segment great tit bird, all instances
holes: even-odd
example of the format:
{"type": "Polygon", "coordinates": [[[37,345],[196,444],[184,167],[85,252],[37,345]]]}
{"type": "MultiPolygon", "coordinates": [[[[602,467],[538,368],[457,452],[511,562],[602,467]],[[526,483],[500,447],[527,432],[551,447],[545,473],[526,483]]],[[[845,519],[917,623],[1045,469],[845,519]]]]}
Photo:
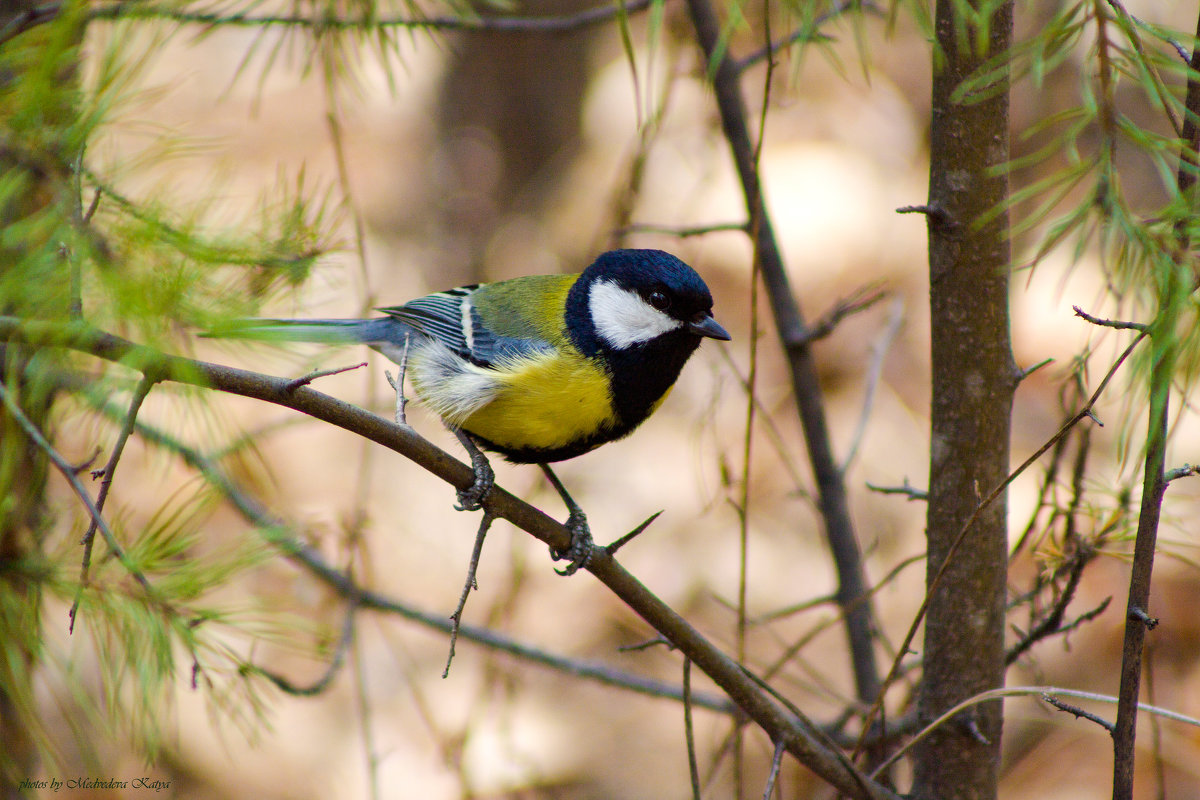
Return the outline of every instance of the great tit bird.
{"type": "Polygon", "coordinates": [[[566,553],[551,552],[556,560],[570,559],[562,574],[571,574],[586,564],[592,548],[586,518],[547,464],[575,457],[630,433],[661,405],[684,365],[704,337],[729,341],[729,333],[713,318],[711,292],[697,273],[680,259],[660,250],[626,249],[603,253],[582,274],[530,276],[451,289],[380,310],[387,316],[364,320],[249,320],[207,334],[213,336],[332,343],[363,343],[406,368],[418,398],[438,415],[471,452],[476,484],[459,494],[460,508],[477,509],[493,483],[490,467],[476,444],[513,462],[539,464],[568,507],[572,545],[566,553]]]}

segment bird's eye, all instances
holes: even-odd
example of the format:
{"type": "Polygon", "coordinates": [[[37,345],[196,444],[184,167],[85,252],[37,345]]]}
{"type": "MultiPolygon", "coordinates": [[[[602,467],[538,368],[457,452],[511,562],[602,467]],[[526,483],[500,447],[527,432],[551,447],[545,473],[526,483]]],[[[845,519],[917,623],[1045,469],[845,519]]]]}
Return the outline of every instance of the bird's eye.
{"type": "Polygon", "coordinates": [[[648,301],[652,307],[660,311],[664,311],[671,306],[671,301],[667,294],[659,290],[655,290],[650,293],[648,297],[648,301]]]}

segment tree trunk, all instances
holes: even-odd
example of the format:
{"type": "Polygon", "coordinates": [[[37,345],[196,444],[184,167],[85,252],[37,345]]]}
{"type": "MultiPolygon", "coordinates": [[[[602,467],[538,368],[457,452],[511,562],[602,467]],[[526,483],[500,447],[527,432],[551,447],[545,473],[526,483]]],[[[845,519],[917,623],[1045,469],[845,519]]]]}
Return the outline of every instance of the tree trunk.
{"type": "MultiPolygon", "coordinates": [[[[1008,84],[991,85],[988,100],[955,102],[951,94],[989,58],[1011,47],[1012,5],[1004,4],[991,18],[985,42],[978,42],[978,31],[956,13],[953,0],[938,0],[931,126],[931,174],[928,210],[930,280],[932,385],[927,580],[932,593],[925,623],[924,670],[917,709],[927,722],[968,697],[1003,684],[1007,554],[1006,497],[1002,494],[970,522],[983,498],[1004,480],[1008,472],[1011,404],[1017,378],[1009,338],[1008,289],[1009,251],[1007,213],[979,227],[979,219],[1006,201],[1009,181],[999,169],[1008,159],[1008,84]],[[939,580],[934,580],[949,556],[951,560],[939,580]]],[[[1002,718],[1002,705],[997,701],[975,707],[936,731],[915,752],[914,797],[944,800],[979,800],[996,797],[1002,718]]]]}

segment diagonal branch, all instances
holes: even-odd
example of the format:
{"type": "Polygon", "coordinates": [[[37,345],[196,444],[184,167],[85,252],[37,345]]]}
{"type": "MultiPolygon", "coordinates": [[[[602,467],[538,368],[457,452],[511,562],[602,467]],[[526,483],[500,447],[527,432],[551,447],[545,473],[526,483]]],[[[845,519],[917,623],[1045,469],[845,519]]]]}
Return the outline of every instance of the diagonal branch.
{"type": "Polygon", "coordinates": [[[63,476],[85,507],[101,533],[107,544],[119,561],[136,581],[141,585],[148,595],[158,600],[151,584],[123,549],[92,498],[80,481],[73,466],[50,444],[18,405],[2,382],[0,382],[0,400],[15,420],[30,438],[46,455],[63,476]]]}
{"type": "MultiPolygon", "coordinates": [[[[0,316],[0,340],[19,341],[35,347],[58,347],[80,351],[139,370],[150,371],[162,380],[181,382],[261,400],[296,410],[361,436],[402,455],[460,490],[469,487],[475,478],[469,467],[403,426],[305,386],[288,393],[289,380],[165,354],[82,324],[29,321],[0,316]]],[[[898,794],[862,774],[837,750],[813,733],[820,729],[768,695],[736,663],[616,562],[603,548],[596,548],[586,569],[702,670],[774,741],[846,796],[860,800],[898,800],[898,794]]],[[[563,525],[496,486],[482,504],[489,514],[508,520],[553,548],[566,549],[571,536],[563,525]]],[[[367,607],[366,595],[358,599],[367,607]]]]}
{"type": "Polygon", "coordinates": [[[833,455],[820,385],[810,344],[809,329],[796,302],[762,193],[737,66],[724,50],[720,24],[710,0],[686,0],[710,74],[723,127],[740,178],[755,237],[755,246],[779,337],[785,349],[809,456],[817,482],[819,503],[838,578],[837,600],[845,617],[858,699],[867,705],[876,701],[880,685],[874,650],[874,614],[869,599],[862,556],[851,521],[842,473],[833,455]]]}
{"type": "Polygon", "coordinates": [[[90,566],[95,536],[113,479],[117,466],[129,437],[133,432],[140,407],[156,381],[151,375],[146,375],[139,383],[135,389],[123,424],[108,461],[100,471],[102,475],[101,486],[95,502],[96,512],[83,538],[83,551],[80,581],[73,603],[69,611],[69,633],[73,633],[76,617],[83,593],[88,584],[90,566]]]}

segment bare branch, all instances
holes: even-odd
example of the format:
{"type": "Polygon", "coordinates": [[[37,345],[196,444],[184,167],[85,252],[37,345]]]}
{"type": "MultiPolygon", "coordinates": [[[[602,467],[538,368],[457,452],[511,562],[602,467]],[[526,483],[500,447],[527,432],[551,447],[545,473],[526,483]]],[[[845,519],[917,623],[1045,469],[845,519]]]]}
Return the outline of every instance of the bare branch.
{"type": "MultiPolygon", "coordinates": [[[[402,426],[304,386],[288,394],[284,379],[163,354],[85,325],[22,320],[0,316],[0,340],[21,341],[36,347],[66,347],[121,363],[130,368],[152,370],[163,379],[187,383],[253,398],[292,408],[357,434],[400,453],[428,471],[460,489],[469,487],[475,478],[469,467],[402,426]]],[[[585,569],[697,665],[774,741],[782,741],[787,751],[843,793],[860,800],[896,800],[896,793],[863,775],[835,748],[818,736],[818,729],[796,717],[790,708],[760,688],[737,664],[617,563],[603,548],[595,548],[585,569]]],[[[570,535],[565,527],[497,486],[482,503],[493,516],[507,519],[548,545],[561,550],[570,546],[570,535]]],[[[327,579],[350,590],[355,588],[347,577],[335,572],[327,579]]],[[[297,548],[288,554],[297,558],[308,549],[298,542],[289,543],[297,548]]],[[[360,594],[363,607],[369,607],[370,593],[360,594]]]]}
{"type": "Polygon", "coordinates": [[[1115,727],[1114,724],[1102,718],[1083,709],[1060,700],[1049,694],[1042,694],[1041,698],[1046,702],[1058,709],[1072,714],[1077,718],[1083,718],[1096,723],[1102,727],[1112,736],[1115,727]]]}
{"type": "Polygon", "coordinates": [[[627,225],[614,231],[613,236],[619,236],[634,233],[656,233],[674,236],[681,238],[689,238],[717,232],[727,232],[731,231],[746,233],[749,227],[749,223],[744,222],[740,223],[715,223],[706,225],[682,226],[659,225],[651,223],[635,223],[627,225]]]}
{"type": "Polygon", "coordinates": [[[1186,463],[1181,467],[1167,471],[1164,475],[1164,479],[1167,483],[1182,478],[1194,475],[1200,475],[1200,465],[1193,465],[1186,463]]]}
{"type": "Polygon", "coordinates": [[[911,486],[906,476],[903,481],[903,485],[898,487],[892,487],[876,485],[869,482],[865,484],[868,489],[883,494],[899,494],[907,496],[910,501],[928,501],[928,492],[911,486]]]}
{"type": "Polygon", "coordinates": [[[366,367],[368,362],[365,361],[354,365],[334,368],[315,370],[301,377],[294,379],[284,386],[284,390],[288,392],[293,392],[300,387],[311,384],[314,380],[366,367]]]}
{"type": "Polygon", "coordinates": [[[148,595],[158,600],[152,586],[136,565],[131,560],[119,543],[91,497],[80,481],[72,466],[56,450],[28,418],[11,396],[7,388],[0,381],[0,400],[18,424],[25,432],[38,448],[42,450],[67,481],[94,521],[110,549],[133,578],[141,585],[148,595]]]}
{"type": "Polygon", "coordinates": [[[683,662],[683,676],[682,681],[683,695],[685,738],[688,756],[690,782],[693,800],[701,800],[701,790],[692,714],[691,689],[691,661],[685,656],[683,662]]]}
{"type": "MultiPolygon", "coordinates": [[[[1082,408],[1064,422],[1058,431],[1011,473],[978,504],[974,512],[963,525],[947,553],[939,570],[927,584],[926,595],[911,624],[883,683],[883,690],[890,686],[899,673],[903,658],[907,655],[928,607],[930,599],[965,538],[979,516],[1003,491],[1006,487],[1074,428],[1083,419],[1089,416],[1092,408],[1120,367],[1134,350],[1148,335],[1144,330],[1131,342],[1111,366],[1099,385],[1082,408]]],[[[870,724],[880,709],[883,696],[883,691],[864,721],[864,731],[869,729],[870,724]]]]}
{"type": "Polygon", "coordinates": [[[95,505],[97,513],[93,516],[90,524],[82,539],[84,549],[82,560],[80,579],[72,605],[69,611],[69,633],[73,633],[77,613],[83,594],[89,582],[89,573],[95,534],[110,490],[117,466],[129,437],[133,432],[138,412],[143,402],[157,380],[147,374],[138,384],[134,391],[127,414],[109,459],[105,466],[99,471],[103,476],[95,505]]]}
{"type": "Polygon", "coordinates": [[[1078,306],[1072,306],[1075,315],[1094,325],[1118,329],[1139,331],[1143,333],[1149,331],[1149,326],[1145,324],[1127,321],[1112,320],[1096,317],[1084,311],[1078,306]]]}
{"type": "Polygon", "coordinates": [[[139,2],[122,2],[96,8],[90,12],[91,19],[161,19],[186,24],[214,26],[267,27],[273,26],[296,27],[318,31],[354,31],[367,32],[392,28],[538,34],[567,33],[610,21],[620,14],[638,13],[649,7],[651,0],[630,0],[621,7],[606,4],[569,15],[554,17],[518,17],[512,16],[444,17],[342,18],[319,15],[260,15],[245,13],[222,14],[218,12],[190,11],[139,2]]]}
{"type": "Polygon", "coordinates": [[[493,519],[490,513],[484,511],[477,531],[466,577],[461,595],[455,610],[450,618],[452,622],[450,633],[449,649],[446,664],[442,675],[443,679],[447,678],[455,652],[455,647],[461,625],[462,615],[471,589],[478,589],[477,578],[477,572],[483,545],[487,533],[491,526],[493,519]]]}
{"type": "Polygon", "coordinates": [[[825,23],[849,10],[860,10],[880,13],[880,8],[872,2],[861,0],[843,0],[828,11],[815,18],[809,26],[800,29],[778,41],[748,55],[734,63],[736,71],[740,73],[754,65],[767,59],[783,49],[799,42],[826,40],[830,38],[818,30],[825,23]]]}
{"type": "Polygon", "coordinates": [[[863,439],[873,406],[876,391],[887,353],[900,331],[904,318],[904,306],[902,298],[896,298],[891,305],[886,326],[877,337],[871,348],[871,360],[866,372],[867,377],[862,410],[847,453],[840,468],[845,474],[853,462],[863,439]]]}
{"type": "Polygon", "coordinates": [[[301,686],[274,672],[257,665],[249,664],[243,667],[243,671],[265,677],[284,693],[295,696],[315,696],[326,690],[344,663],[346,653],[354,638],[356,606],[352,600],[346,610],[341,634],[332,658],[323,675],[313,683],[307,686],[301,686]]]}
{"type": "MultiPolygon", "coordinates": [[[[803,315],[795,298],[764,198],[737,66],[728,55],[723,27],[710,0],[685,0],[712,82],[722,126],[742,186],[757,260],[772,309],[776,331],[788,359],[793,394],[796,399],[810,462],[814,472],[825,533],[838,575],[838,599],[845,615],[857,696],[866,704],[880,696],[880,685],[875,657],[874,614],[870,603],[855,603],[869,593],[863,560],[850,515],[843,477],[833,453],[820,385],[803,315]]],[[[852,781],[852,791],[862,791],[859,782],[852,781]]]]}

